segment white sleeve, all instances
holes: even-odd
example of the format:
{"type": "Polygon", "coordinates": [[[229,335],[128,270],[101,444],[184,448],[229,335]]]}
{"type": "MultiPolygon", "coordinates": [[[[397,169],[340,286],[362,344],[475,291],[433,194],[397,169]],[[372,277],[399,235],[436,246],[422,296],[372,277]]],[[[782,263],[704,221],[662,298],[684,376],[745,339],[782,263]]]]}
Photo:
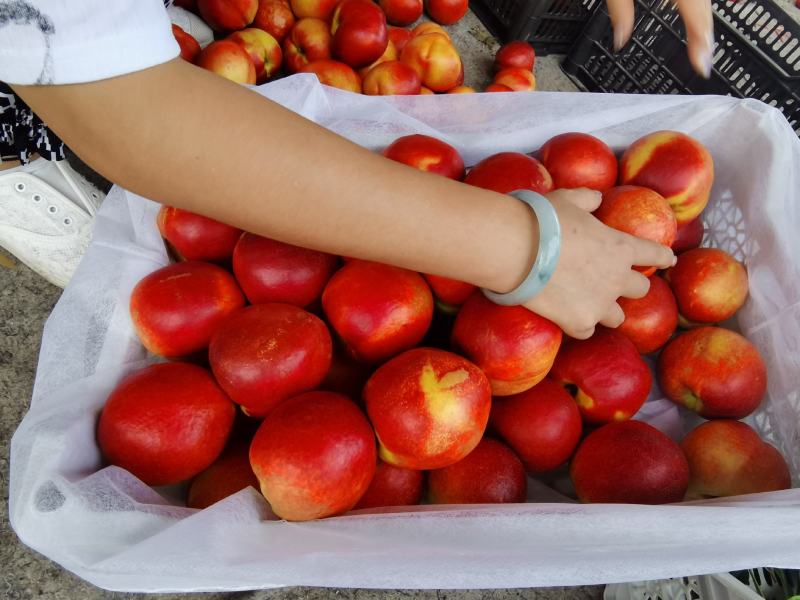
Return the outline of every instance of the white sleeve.
{"type": "Polygon", "coordinates": [[[162,0],[0,0],[0,81],[10,84],[63,84],[93,81],[133,72],[163,63],[178,56],[179,48],[172,34],[170,21],[162,0]]]}

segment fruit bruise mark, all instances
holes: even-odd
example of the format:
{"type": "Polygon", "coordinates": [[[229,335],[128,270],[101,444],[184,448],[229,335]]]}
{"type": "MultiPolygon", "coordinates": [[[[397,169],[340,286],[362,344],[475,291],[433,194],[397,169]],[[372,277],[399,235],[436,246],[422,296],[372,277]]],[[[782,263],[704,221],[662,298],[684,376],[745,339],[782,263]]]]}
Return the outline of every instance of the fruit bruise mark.
{"type": "Polygon", "coordinates": [[[579,388],[575,395],[575,399],[579,407],[587,410],[592,409],[595,405],[594,399],[586,394],[579,388]]]}
{"type": "Polygon", "coordinates": [[[714,363],[727,362],[731,360],[734,356],[728,343],[729,339],[727,335],[716,332],[713,335],[709,336],[704,347],[700,348],[700,353],[705,359],[714,363]]]}
{"type": "MultiPolygon", "coordinates": [[[[265,363],[274,363],[276,356],[276,352],[281,351],[281,341],[287,339],[289,334],[286,327],[279,325],[269,334],[269,337],[265,337],[260,341],[256,351],[256,359],[265,363]]],[[[289,374],[290,369],[294,367],[294,361],[301,360],[301,356],[294,352],[291,357],[285,354],[283,363],[280,372],[285,375],[289,374]],[[289,366],[286,361],[290,361],[293,357],[292,366],[289,366]]]]}
{"type": "Polygon", "coordinates": [[[751,458],[751,454],[744,452],[737,452],[729,450],[725,451],[720,447],[708,452],[708,460],[717,464],[717,472],[724,473],[741,473],[751,458]]]}
{"type": "Polygon", "coordinates": [[[192,273],[188,272],[184,272],[184,273],[175,274],[160,280],[159,283],[165,283],[167,282],[192,276],[192,273]]]}
{"type": "Polygon", "coordinates": [[[690,329],[704,325],[699,323],[691,321],[683,316],[683,315],[679,313],[678,318],[678,326],[684,329],[690,329]]]}
{"type": "Polygon", "coordinates": [[[469,374],[464,368],[448,372],[439,379],[431,363],[427,363],[422,369],[419,380],[419,384],[425,398],[425,406],[432,419],[433,423],[426,445],[426,453],[431,454],[437,454],[449,448],[452,443],[452,438],[462,430],[469,421],[467,406],[460,401],[453,389],[469,379],[469,374]]]}
{"type": "Polygon", "coordinates": [[[278,340],[274,337],[270,337],[261,344],[257,350],[257,357],[258,359],[266,362],[270,362],[272,357],[273,352],[277,350],[279,345],[278,340]]]}
{"type": "Polygon", "coordinates": [[[434,305],[441,311],[448,315],[456,315],[460,309],[459,305],[450,304],[443,301],[437,298],[434,305]]]}
{"type": "Polygon", "coordinates": [[[689,390],[687,390],[682,396],[683,402],[686,408],[695,412],[700,413],[703,409],[703,404],[700,398],[689,390]]]}
{"type": "Polygon", "coordinates": [[[441,164],[441,159],[433,156],[423,157],[417,159],[417,168],[424,171],[429,171],[431,166],[437,166],[441,164]]]}
{"type": "Polygon", "coordinates": [[[397,455],[389,450],[380,439],[380,437],[376,435],[378,442],[379,446],[378,451],[379,457],[385,462],[392,465],[400,467],[404,467],[405,462],[397,455]]]}
{"type": "Polygon", "coordinates": [[[721,269],[703,268],[698,275],[698,284],[690,290],[693,300],[690,305],[693,309],[708,306],[716,306],[722,310],[729,311],[738,309],[743,300],[741,288],[732,283],[741,277],[743,281],[742,287],[747,288],[747,277],[739,263],[733,262],[726,265],[721,269]]]}

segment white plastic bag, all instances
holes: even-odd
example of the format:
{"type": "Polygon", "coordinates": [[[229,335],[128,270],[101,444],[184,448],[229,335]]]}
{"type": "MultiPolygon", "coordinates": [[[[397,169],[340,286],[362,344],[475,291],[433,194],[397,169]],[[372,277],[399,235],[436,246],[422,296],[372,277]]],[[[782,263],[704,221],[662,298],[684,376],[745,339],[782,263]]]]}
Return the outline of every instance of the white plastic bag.
{"type": "MultiPolygon", "coordinates": [[[[30,410],[11,441],[10,521],[23,542],[92,583],[109,589],[135,591],[231,590],[296,585],[408,588],[470,588],[582,584],[651,579],[762,566],[800,567],[800,489],[672,506],[588,505],[551,502],[561,497],[547,488],[533,494],[552,503],[481,507],[422,507],[385,514],[351,515],[309,523],[270,522],[267,503],[250,488],[202,512],[175,505],[120,468],[102,468],[94,434],[97,416],[109,392],[123,376],[141,367],[145,355],[133,332],[128,313],[129,291],[142,276],[168,262],[155,225],[156,204],[115,188],[101,209],[90,250],[47,322],[30,410]]],[[[404,133],[427,133],[456,145],[468,164],[501,150],[533,151],[554,134],[575,130],[590,132],[619,150],[642,135],[658,129],[684,130],[707,145],[715,159],[716,181],[707,217],[711,242],[747,261],[752,293],[738,320],[742,331],[759,347],[769,366],[769,398],[751,421],[789,460],[796,486],[800,469],[800,142],[779,112],[757,101],[717,97],[641,96],[547,93],[378,98],[352,95],[319,86],[313,76],[296,76],[261,87],[259,92],[360,144],[377,150],[404,133]]],[[[666,401],[654,399],[639,414],[678,439],[695,422],[666,401]]]]}

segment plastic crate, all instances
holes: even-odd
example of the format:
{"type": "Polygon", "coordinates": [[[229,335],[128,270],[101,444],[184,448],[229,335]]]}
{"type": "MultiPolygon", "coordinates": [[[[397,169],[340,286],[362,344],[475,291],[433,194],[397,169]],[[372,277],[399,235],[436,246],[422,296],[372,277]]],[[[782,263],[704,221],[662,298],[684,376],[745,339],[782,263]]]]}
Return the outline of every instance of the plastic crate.
{"type": "Polygon", "coordinates": [[[757,99],[781,109],[796,131],[800,132],[800,26],[771,0],[718,0],[714,2],[715,40],[712,75],[708,81],[694,72],[687,57],[684,26],[671,0],[636,0],[636,21],[631,41],[618,53],[613,53],[611,24],[604,3],[598,6],[564,61],[563,70],[577,83],[590,91],[628,93],[673,94],[718,94],[757,99]]]}
{"type": "Polygon", "coordinates": [[[593,10],[603,0],[470,0],[470,6],[473,11],[496,38],[503,42],[515,40],[525,40],[531,43],[539,55],[567,52],[582,30],[593,10]]]}

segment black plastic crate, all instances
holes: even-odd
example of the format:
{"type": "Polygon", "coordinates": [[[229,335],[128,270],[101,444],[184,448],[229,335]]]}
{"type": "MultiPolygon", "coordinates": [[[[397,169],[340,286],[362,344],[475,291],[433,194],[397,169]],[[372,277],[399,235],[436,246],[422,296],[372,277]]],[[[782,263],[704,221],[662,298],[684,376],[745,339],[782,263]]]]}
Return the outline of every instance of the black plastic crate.
{"type": "Polygon", "coordinates": [[[531,43],[539,55],[545,55],[553,53],[566,53],[574,42],[597,5],[605,0],[470,0],[470,7],[492,34],[502,42],[517,40],[525,40],[531,43]]]}
{"type": "Polygon", "coordinates": [[[627,93],[673,94],[718,94],[757,99],[781,109],[794,128],[800,134],[800,25],[771,0],[718,0],[714,2],[715,40],[712,76],[707,80],[693,72],[686,53],[684,26],[671,0],[636,0],[636,22],[631,41],[617,54],[613,53],[611,25],[604,3],[596,9],[564,61],[563,69],[570,77],[589,91],[627,93]]]}

